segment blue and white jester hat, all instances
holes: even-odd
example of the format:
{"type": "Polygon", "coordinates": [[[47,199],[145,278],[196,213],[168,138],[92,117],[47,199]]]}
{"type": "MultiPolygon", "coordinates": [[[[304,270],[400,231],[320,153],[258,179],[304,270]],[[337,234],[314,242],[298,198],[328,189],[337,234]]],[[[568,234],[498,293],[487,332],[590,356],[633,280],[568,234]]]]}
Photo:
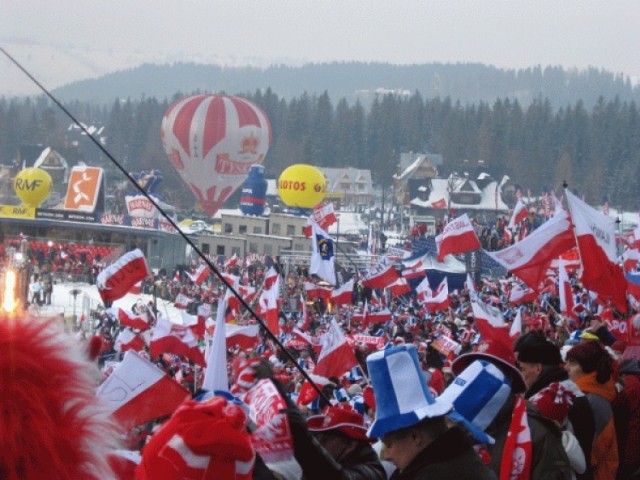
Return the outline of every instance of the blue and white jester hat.
{"type": "Polygon", "coordinates": [[[449,415],[450,419],[465,426],[477,442],[487,444],[492,444],[496,441],[485,432],[507,400],[512,391],[509,381],[500,369],[486,360],[475,360],[460,373],[437,399],[451,403],[454,409],[449,415]]]}
{"type": "Polygon", "coordinates": [[[451,402],[443,401],[434,398],[429,391],[425,376],[420,367],[416,346],[403,344],[375,352],[367,357],[367,365],[374,392],[376,407],[376,417],[368,432],[369,437],[379,438],[390,432],[414,425],[424,419],[446,415],[452,408],[451,402]]]}

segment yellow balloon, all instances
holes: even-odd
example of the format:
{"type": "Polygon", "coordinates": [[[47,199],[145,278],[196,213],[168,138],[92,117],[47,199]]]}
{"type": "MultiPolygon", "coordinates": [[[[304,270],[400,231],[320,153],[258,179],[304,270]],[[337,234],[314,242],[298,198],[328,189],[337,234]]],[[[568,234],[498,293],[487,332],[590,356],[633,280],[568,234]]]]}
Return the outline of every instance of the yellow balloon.
{"type": "Polygon", "coordinates": [[[39,168],[26,168],[19,172],[14,179],[14,189],[17,195],[27,207],[38,207],[43,201],[47,199],[51,191],[52,180],[48,172],[39,168]]]}
{"type": "Polygon", "coordinates": [[[324,198],[326,193],[326,179],[323,173],[315,167],[305,164],[295,164],[285,169],[280,176],[278,180],[278,193],[281,199],[286,205],[301,208],[312,208],[319,204],[324,198]]]}

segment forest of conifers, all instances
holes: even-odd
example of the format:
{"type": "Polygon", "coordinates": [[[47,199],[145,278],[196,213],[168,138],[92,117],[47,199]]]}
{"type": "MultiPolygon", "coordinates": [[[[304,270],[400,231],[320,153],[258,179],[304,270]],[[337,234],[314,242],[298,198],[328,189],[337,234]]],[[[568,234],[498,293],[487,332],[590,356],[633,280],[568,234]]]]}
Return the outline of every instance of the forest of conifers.
{"type": "MultiPolygon", "coordinates": [[[[245,96],[263,108],[270,119],[273,131],[272,144],[264,164],[269,178],[276,178],[284,168],[294,163],[309,163],[317,166],[338,167],[349,166],[371,170],[374,181],[380,186],[390,186],[402,152],[427,152],[441,154],[444,160],[440,175],[464,171],[465,161],[483,160],[487,171],[498,179],[506,174],[515,182],[535,193],[547,188],[558,191],[564,180],[592,205],[599,205],[607,194],[611,206],[634,210],[640,207],[637,191],[640,174],[640,118],[634,101],[606,100],[602,98],[589,110],[579,101],[554,110],[548,99],[541,98],[524,107],[509,98],[464,105],[450,98],[424,98],[418,93],[402,96],[387,94],[376,97],[367,110],[358,102],[331,98],[327,92],[316,95],[305,94],[286,100],[268,88],[245,96]]],[[[130,171],[161,169],[165,176],[163,191],[170,201],[178,206],[191,204],[193,200],[165,156],[160,139],[160,125],[164,112],[173,99],[140,98],[114,102],[109,108],[78,102],[65,105],[84,124],[105,127],[101,135],[108,151],[130,171]]],[[[7,164],[14,160],[21,144],[68,148],[74,138],[69,130],[70,120],[58,108],[44,97],[33,99],[0,99],[0,163],[7,164]]],[[[106,166],[108,172],[114,172],[98,148],[91,147],[82,149],[86,164],[106,166]]]]}

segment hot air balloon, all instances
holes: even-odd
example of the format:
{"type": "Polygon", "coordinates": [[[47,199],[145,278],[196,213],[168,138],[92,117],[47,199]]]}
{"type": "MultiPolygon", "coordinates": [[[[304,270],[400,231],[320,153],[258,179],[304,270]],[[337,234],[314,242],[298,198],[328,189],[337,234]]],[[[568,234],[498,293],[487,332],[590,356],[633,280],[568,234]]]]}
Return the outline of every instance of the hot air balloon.
{"type": "Polygon", "coordinates": [[[194,194],[205,212],[212,217],[227,199],[244,181],[252,165],[260,164],[266,155],[271,141],[271,126],[265,113],[251,102],[238,97],[218,95],[195,95],[179,100],[170,106],[163,117],[161,135],[165,151],[173,165],[194,194]]]}
{"type": "Polygon", "coordinates": [[[326,179],[323,173],[315,167],[305,164],[295,164],[285,169],[281,174],[278,180],[278,193],[282,201],[289,206],[308,209],[313,208],[321,202],[325,196],[326,192],[326,179]]]}
{"type": "Polygon", "coordinates": [[[265,170],[264,166],[260,165],[252,165],[249,174],[244,182],[242,186],[242,191],[240,201],[240,209],[244,215],[249,215],[260,216],[264,213],[266,200],[267,182],[264,174],[265,170]]]}
{"type": "Polygon", "coordinates": [[[17,195],[27,207],[38,207],[43,201],[47,199],[51,192],[52,180],[48,172],[42,169],[33,167],[24,169],[17,174],[14,180],[14,189],[17,195]]]}

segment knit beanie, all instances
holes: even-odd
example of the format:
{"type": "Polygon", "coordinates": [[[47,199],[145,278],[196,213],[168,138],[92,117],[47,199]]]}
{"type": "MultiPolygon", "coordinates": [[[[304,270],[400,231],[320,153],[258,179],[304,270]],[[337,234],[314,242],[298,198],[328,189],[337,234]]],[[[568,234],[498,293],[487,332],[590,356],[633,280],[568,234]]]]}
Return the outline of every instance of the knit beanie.
{"type": "Polygon", "coordinates": [[[547,340],[543,333],[539,331],[531,331],[520,337],[514,347],[519,362],[534,363],[540,363],[544,365],[558,365],[562,363],[560,349],[554,344],[547,340]]]}
{"type": "Polygon", "coordinates": [[[575,398],[575,394],[560,383],[554,382],[529,399],[538,409],[542,415],[555,421],[561,427],[567,422],[569,409],[573,404],[575,398]]]}

